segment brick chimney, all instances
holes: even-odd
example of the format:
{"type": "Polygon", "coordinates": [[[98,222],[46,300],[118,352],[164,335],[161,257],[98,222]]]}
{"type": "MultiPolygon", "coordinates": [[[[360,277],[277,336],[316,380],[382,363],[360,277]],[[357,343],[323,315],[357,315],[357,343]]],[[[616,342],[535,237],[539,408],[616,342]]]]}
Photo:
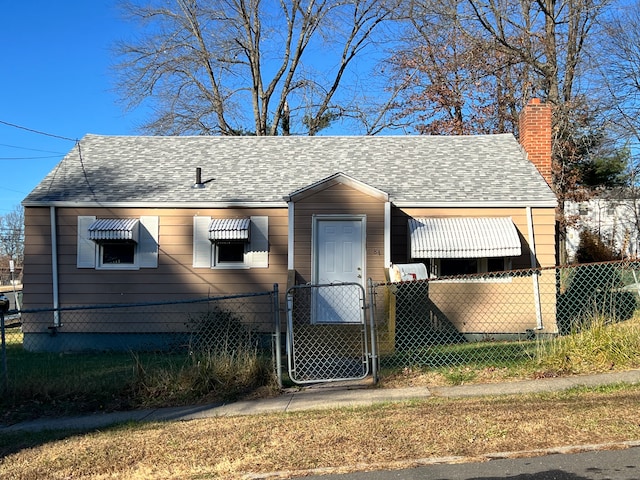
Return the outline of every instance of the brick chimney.
{"type": "Polygon", "coordinates": [[[526,152],[529,159],[536,167],[549,185],[552,186],[552,134],[551,130],[552,120],[552,112],[551,105],[543,103],[537,98],[532,98],[522,111],[519,118],[519,131],[520,143],[526,152]]]}

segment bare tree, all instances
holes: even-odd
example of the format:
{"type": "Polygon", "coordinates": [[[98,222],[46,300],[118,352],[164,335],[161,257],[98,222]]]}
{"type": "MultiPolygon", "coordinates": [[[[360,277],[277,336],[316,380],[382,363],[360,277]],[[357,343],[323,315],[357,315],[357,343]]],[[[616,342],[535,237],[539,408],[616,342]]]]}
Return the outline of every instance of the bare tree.
{"type": "MultiPolygon", "coordinates": [[[[615,10],[606,23],[606,42],[602,46],[607,53],[606,57],[599,59],[603,81],[607,95],[611,99],[613,115],[609,119],[615,127],[619,140],[627,146],[630,154],[636,154],[640,143],[640,0],[634,3],[622,6],[615,10]]],[[[631,168],[630,172],[632,186],[637,187],[640,170],[640,161],[636,156],[630,164],[631,168]]]]}
{"type": "Polygon", "coordinates": [[[532,1],[510,0],[466,0],[464,10],[470,20],[481,27],[487,37],[495,43],[496,49],[515,58],[532,69],[539,81],[530,85],[531,90],[523,100],[527,103],[529,95],[541,96],[554,107],[554,158],[556,162],[554,189],[561,195],[572,187],[565,177],[564,164],[576,160],[573,156],[575,132],[587,122],[590,114],[585,96],[576,89],[578,76],[588,67],[586,51],[593,29],[611,0],[536,0],[532,1]]]}
{"type": "Polygon", "coordinates": [[[22,266],[24,257],[24,209],[19,205],[7,214],[0,216],[0,257],[3,257],[3,263],[8,264],[8,260],[13,260],[17,266],[22,266]]]}
{"type": "Polygon", "coordinates": [[[396,105],[399,115],[411,115],[420,132],[446,134],[488,133],[510,131],[518,135],[517,114],[532,97],[541,98],[553,106],[553,188],[559,199],[558,220],[560,224],[560,261],[566,260],[563,235],[565,228],[564,201],[582,199],[588,192],[580,186],[585,163],[599,154],[606,136],[598,117],[600,102],[595,101],[590,90],[581,88],[590,78],[593,68],[589,55],[590,49],[597,50],[599,23],[613,0],[412,0],[407,11],[413,27],[404,46],[393,58],[396,77],[404,95],[396,105]]]}
{"type": "Polygon", "coordinates": [[[414,130],[428,134],[480,134],[516,131],[519,107],[522,103],[522,86],[530,83],[528,72],[529,68],[518,59],[495,48],[495,42],[481,31],[472,35],[472,29],[477,27],[465,18],[460,8],[460,0],[436,2],[428,0],[411,2],[408,14],[410,26],[403,35],[403,46],[396,51],[389,60],[394,72],[393,80],[400,92],[395,111],[399,117],[411,117],[414,130]]]}
{"type": "MultiPolygon", "coordinates": [[[[395,0],[282,0],[278,2],[264,2],[260,0],[155,0],[142,6],[132,1],[125,4],[126,15],[140,22],[141,30],[137,38],[123,41],[117,46],[120,62],[117,66],[119,91],[130,107],[149,103],[153,117],[142,129],[153,134],[236,134],[275,135],[284,128],[284,134],[294,129],[312,136],[338,118],[357,118],[362,112],[361,99],[346,96],[346,92],[354,92],[342,86],[359,78],[348,70],[372,48],[383,23],[393,18],[395,0]]],[[[364,91],[361,84],[355,95],[364,91]]]]}
{"type": "Polygon", "coordinates": [[[602,47],[607,53],[606,57],[598,59],[601,73],[601,79],[610,102],[612,115],[608,118],[617,136],[618,143],[624,144],[630,158],[628,165],[628,186],[618,194],[626,202],[628,218],[633,220],[636,232],[640,232],[640,156],[637,151],[640,146],[640,0],[635,2],[618,6],[609,16],[605,24],[606,37],[602,47]]]}
{"type": "Polygon", "coordinates": [[[578,79],[584,78],[589,67],[587,55],[591,40],[595,40],[594,31],[611,0],[465,0],[463,11],[471,22],[480,27],[489,40],[494,41],[497,50],[517,59],[529,67],[538,80],[530,85],[531,91],[525,91],[524,104],[528,101],[528,95],[541,97],[553,106],[553,187],[559,201],[558,217],[559,229],[560,262],[566,262],[564,202],[568,199],[578,199],[585,191],[579,188],[580,174],[579,165],[590,151],[598,146],[597,142],[601,137],[597,127],[595,113],[596,105],[579,88],[578,79]]]}

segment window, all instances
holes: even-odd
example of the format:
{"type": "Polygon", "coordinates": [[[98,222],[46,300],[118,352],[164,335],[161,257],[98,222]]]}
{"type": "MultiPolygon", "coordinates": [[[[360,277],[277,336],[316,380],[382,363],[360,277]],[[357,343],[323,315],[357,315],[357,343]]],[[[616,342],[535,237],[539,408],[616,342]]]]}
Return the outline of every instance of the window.
{"type": "Polygon", "coordinates": [[[198,268],[222,268],[226,269],[241,268],[268,268],[268,216],[255,216],[235,218],[196,216],[194,220],[193,249],[193,267],[198,268]]]}
{"type": "Polygon", "coordinates": [[[143,268],[158,268],[158,228],[159,222],[157,216],[143,216],[139,218],[97,218],[93,216],[78,216],[77,246],[77,268],[109,269],[114,270],[127,270],[143,268]]]}
{"type": "Polygon", "coordinates": [[[511,258],[486,258],[487,266],[486,272],[496,272],[508,270],[512,269],[512,263],[511,258]]]}
{"type": "Polygon", "coordinates": [[[462,259],[438,259],[437,263],[439,263],[439,276],[446,276],[470,274],[474,274],[478,272],[480,260],[473,258],[464,258],[462,259]]]}
{"type": "Polygon", "coordinates": [[[499,217],[459,218],[409,218],[409,230],[411,257],[414,261],[422,261],[427,267],[430,277],[452,276],[504,271],[511,269],[511,257],[521,256],[521,244],[518,232],[511,219],[507,217],[499,217]]]}
{"type": "Polygon", "coordinates": [[[129,243],[125,242],[104,242],[100,244],[100,265],[106,266],[107,265],[135,265],[135,260],[136,244],[132,242],[129,243]]]}
{"type": "Polygon", "coordinates": [[[215,256],[214,264],[219,266],[219,265],[239,263],[244,263],[244,257],[246,250],[246,242],[214,242],[215,256]]]}
{"type": "Polygon", "coordinates": [[[463,258],[425,259],[422,260],[428,267],[429,272],[437,277],[463,275],[470,275],[484,273],[500,272],[511,269],[512,262],[511,258],[503,257],[494,257],[492,258],[463,258]]]}

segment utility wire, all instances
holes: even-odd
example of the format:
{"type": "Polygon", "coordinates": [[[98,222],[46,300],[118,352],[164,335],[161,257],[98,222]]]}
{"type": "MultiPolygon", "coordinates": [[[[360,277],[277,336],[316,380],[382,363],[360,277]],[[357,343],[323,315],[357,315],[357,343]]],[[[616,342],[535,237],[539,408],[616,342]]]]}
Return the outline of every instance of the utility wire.
{"type": "Polygon", "coordinates": [[[52,134],[40,131],[25,127],[1,120],[0,119],[0,124],[3,124],[12,127],[20,129],[34,133],[51,137],[70,141],[77,142],[77,139],[73,139],[68,137],[52,134]]]}
{"type": "Polygon", "coordinates": [[[6,191],[10,191],[19,193],[24,194],[29,193],[19,190],[12,189],[4,186],[1,188],[6,191]]]}
{"type": "MultiPolygon", "coordinates": [[[[78,153],[81,166],[88,188],[95,197],[95,193],[89,181],[85,167],[81,148],[79,140],[40,131],[25,127],[1,120],[0,119],[0,124],[2,124],[34,133],[51,137],[75,142],[78,149],[78,153]]],[[[57,171],[61,164],[58,164],[51,179],[50,188],[55,178],[57,171]]]]}
{"type": "Polygon", "coordinates": [[[13,145],[7,144],[0,144],[0,147],[4,147],[13,148],[24,150],[39,152],[57,154],[63,155],[65,153],[61,152],[53,151],[37,149],[32,148],[13,145]]]}
{"type": "Polygon", "coordinates": [[[51,156],[45,156],[25,157],[0,157],[0,160],[24,160],[41,159],[58,158],[61,156],[59,155],[55,155],[51,156]]]}

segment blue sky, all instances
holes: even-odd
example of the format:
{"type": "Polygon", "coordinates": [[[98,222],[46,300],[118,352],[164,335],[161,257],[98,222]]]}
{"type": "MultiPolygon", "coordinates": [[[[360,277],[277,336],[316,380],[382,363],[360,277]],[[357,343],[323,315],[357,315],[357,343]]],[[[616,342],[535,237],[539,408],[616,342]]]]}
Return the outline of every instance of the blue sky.
{"type": "Polygon", "coordinates": [[[0,72],[0,123],[0,152],[1,181],[0,186],[0,216],[12,211],[74,145],[73,139],[79,139],[88,133],[111,135],[137,134],[136,126],[141,120],[141,112],[125,113],[113,91],[113,78],[108,70],[113,60],[110,50],[114,42],[127,36],[127,25],[120,19],[115,1],[97,0],[28,0],[4,2],[0,19],[0,44],[2,48],[2,66],[0,72]],[[10,126],[5,123],[71,139],[64,140],[10,126]]]}

